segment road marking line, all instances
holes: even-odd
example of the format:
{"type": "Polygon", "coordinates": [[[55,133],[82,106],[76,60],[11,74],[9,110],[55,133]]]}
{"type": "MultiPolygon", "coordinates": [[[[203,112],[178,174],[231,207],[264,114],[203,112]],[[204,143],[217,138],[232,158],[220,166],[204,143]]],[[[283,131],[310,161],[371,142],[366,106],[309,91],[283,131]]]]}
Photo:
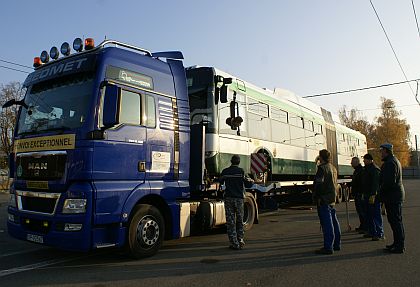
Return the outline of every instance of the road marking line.
{"type": "Polygon", "coordinates": [[[8,253],[2,254],[1,253],[0,258],[16,255],[25,254],[25,253],[29,253],[41,250],[41,248],[36,248],[38,249],[32,249],[21,251],[10,252],[8,253]]]}
{"type": "Polygon", "coordinates": [[[1,270],[0,273],[0,277],[2,277],[10,275],[21,272],[29,271],[40,268],[61,263],[63,263],[83,258],[87,257],[89,256],[80,256],[78,257],[73,257],[61,259],[48,260],[46,261],[19,267],[17,267],[10,269],[1,270]]]}

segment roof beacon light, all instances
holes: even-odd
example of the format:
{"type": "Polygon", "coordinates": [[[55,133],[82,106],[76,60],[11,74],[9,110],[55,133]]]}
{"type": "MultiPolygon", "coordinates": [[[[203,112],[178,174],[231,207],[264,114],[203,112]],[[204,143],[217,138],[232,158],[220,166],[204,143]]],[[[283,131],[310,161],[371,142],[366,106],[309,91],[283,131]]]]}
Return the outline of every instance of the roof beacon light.
{"type": "Polygon", "coordinates": [[[81,52],[83,49],[83,40],[80,38],[76,38],[73,42],[73,49],[78,52],[81,52]]]}
{"type": "Polygon", "coordinates": [[[95,47],[94,43],[94,39],[92,38],[86,38],[85,41],[85,50],[90,50],[94,48],[95,47]]]}
{"type": "Polygon", "coordinates": [[[64,42],[61,46],[60,50],[62,55],[66,56],[70,55],[71,50],[70,46],[68,42],[64,42]]]}
{"type": "Polygon", "coordinates": [[[41,58],[39,57],[34,57],[33,66],[35,68],[40,67],[42,65],[41,58]]]}
{"type": "Polygon", "coordinates": [[[54,47],[51,48],[50,53],[50,57],[55,60],[58,59],[59,55],[59,53],[58,48],[54,46],[54,47]]]}
{"type": "MultiPolygon", "coordinates": [[[[43,63],[48,63],[49,61],[50,56],[49,56],[48,52],[44,50],[43,52],[42,50],[42,52],[39,58],[41,59],[39,60],[43,63]]],[[[34,63],[35,65],[35,62],[34,63]]]]}

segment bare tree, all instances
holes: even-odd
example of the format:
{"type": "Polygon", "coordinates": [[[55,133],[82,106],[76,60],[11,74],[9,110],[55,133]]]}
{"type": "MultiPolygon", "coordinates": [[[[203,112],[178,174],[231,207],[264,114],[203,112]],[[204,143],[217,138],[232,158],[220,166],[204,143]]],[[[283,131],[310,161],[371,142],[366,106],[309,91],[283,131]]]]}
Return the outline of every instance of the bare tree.
{"type": "MultiPolygon", "coordinates": [[[[10,107],[0,110],[0,151],[4,156],[8,157],[13,150],[13,137],[19,106],[14,105],[10,107]]],[[[18,82],[11,82],[5,85],[0,85],[0,105],[2,105],[9,100],[14,99],[18,100],[23,98],[24,94],[24,90],[22,88],[22,84],[18,82]]],[[[7,164],[7,159],[6,163],[2,159],[2,165],[7,164]]]]}

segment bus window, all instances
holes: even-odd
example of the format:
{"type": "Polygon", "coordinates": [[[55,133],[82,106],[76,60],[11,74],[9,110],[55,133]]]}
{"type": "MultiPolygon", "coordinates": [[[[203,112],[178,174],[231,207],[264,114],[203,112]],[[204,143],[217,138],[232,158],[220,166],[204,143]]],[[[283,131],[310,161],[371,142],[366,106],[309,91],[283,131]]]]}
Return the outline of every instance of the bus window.
{"type": "Polygon", "coordinates": [[[248,98],[248,111],[254,113],[263,117],[268,117],[268,105],[266,104],[261,103],[251,98],[248,98]]]}
{"type": "Polygon", "coordinates": [[[314,131],[314,129],[313,122],[309,120],[305,119],[304,120],[304,128],[309,131],[314,131]]]}
{"type": "Polygon", "coordinates": [[[283,123],[288,123],[288,113],[285,111],[279,109],[273,108],[271,108],[271,112],[270,114],[272,119],[283,123]]]}
{"type": "Polygon", "coordinates": [[[292,114],[289,114],[289,123],[294,126],[297,127],[302,128],[304,127],[303,122],[303,121],[302,117],[292,114]]]}

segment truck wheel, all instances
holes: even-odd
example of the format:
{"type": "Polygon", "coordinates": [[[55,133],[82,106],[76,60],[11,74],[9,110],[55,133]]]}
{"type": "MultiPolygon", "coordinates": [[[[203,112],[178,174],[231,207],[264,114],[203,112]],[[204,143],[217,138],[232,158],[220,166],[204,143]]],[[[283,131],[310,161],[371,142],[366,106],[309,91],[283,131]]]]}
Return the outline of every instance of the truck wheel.
{"type": "Polygon", "coordinates": [[[137,259],[151,256],[157,253],[161,246],[163,241],[165,228],[163,216],[161,214],[158,209],[153,206],[144,204],[139,204],[133,212],[133,216],[130,221],[128,232],[128,241],[127,246],[129,254],[133,257],[137,259]]]}
{"type": "Polygon", "coordinates": [[[252,194],[248,193],[247,193],[245,198],[244,201],[244,215],[243,219],[244,225],[244,230],[247,231],[251,229],[253,225],[256,215],[256,207],[253,198],[252,194]]]}

